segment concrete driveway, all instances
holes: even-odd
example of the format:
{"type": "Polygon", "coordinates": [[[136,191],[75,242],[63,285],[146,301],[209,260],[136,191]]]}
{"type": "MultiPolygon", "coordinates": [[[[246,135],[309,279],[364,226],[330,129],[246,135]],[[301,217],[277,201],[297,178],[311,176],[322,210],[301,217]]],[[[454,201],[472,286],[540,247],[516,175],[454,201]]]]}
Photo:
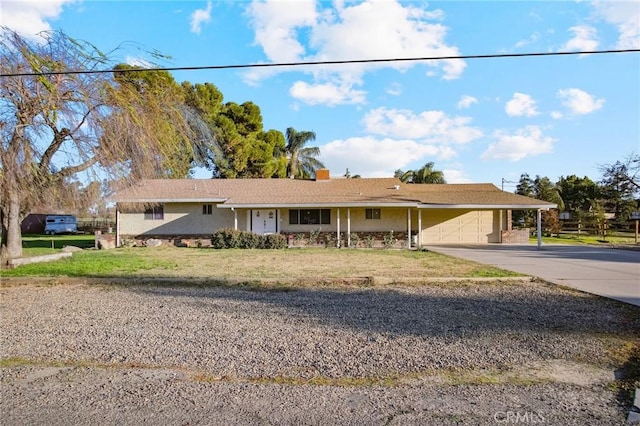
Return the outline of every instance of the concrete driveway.
{"type": "Polygon", "coordinates": [[[565,245],[543,245],[539,251],[535,245],[449,245],[445,246],[428,246],[429,250],[486,264],[540,278],[552,283],[563,285],[594,294],[640,306],[640,251],[625,250],[587,246],[565,245]]]}

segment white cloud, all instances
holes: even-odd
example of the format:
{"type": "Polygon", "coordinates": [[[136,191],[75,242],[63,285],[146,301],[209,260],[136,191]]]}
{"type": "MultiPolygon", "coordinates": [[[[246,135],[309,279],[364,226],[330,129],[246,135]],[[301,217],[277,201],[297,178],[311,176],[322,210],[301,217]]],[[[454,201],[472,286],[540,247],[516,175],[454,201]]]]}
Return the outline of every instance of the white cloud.
{"type": "MultiPolygon", "coordinates": [[[[412,3],[403,5],[395,0],[366,0],[357,4],[341,1],[332,3],[309,0],[286,2],[275,0],[254,0],[246,10],[255,33],[255,43],[262,48],[268,60],[272,62],[326,61],[447,56],[459,56],[459,49],[444,42],[448,28],[441,24],[443,13],[438,10],[426,10],[426,6],[418,6],[412,3]]],[[[383,68],[392,68],[402,71],[421,65],[429,68],[444,79],[454,79],[460,77],[467,64],[461,59],[439,60],[329,65],[304,68],[296,67],[295,71],[309,74],[313,80],[310,85],[330,83],[345,88],[345,82],[349,84],[361,84],[363,74],[368,71],[383,68]]],[[[269,73],[250,72],[244,75],[251,83],[267,77],[275,72],[288,72],[292,69],[279,68],[269,73]]]]}
{"type": "Polygon", "coordinates": [[[207,4],[206,9],[198,9],[194,11],[191,15],[191,23],[190,21],[191,28],[191,32],[198,34],[200,34],[202,25],[205,23],[209,23],[211,18],[212,6],[212,2],[208,0],[207,4]]]}
{"type": "Polygon", "coordinates": [[[553,138],[544,136],[541,129],[537,126],[526,126],[525,128],[519,129],[514,133],[510,134],[505,131],[499,130],[494,133],[495,142],[490,144],[486,151],[481,155],[481,159],[486,160],[500,160],[504,159],[512,161],[518,161],[524,158],[552,152],[555,140],[553,138]]]}
{"type": "Polygon", "coordinates": [[[619,34],[618,41],[616,47],[619,49],[636,49],[640,48],[640,2],[634,1],[597,1],[593,3],[598,15],[607,22],[617,27],[619,34]]]}
{"type": "Polygon", "coordinates": [[[539,40],[540,36],[540,34],[536,32],[535,32],[527,39],[518,41],[515,46],[516,48],[520,48],[534,43],[539,40]]]}
{"type": "Polygon", "coordinates": [[[575,35],[564,46],[561,50],[564,51],[592,51],[597,49],[599,44],[597,37],[597,30],[590,26],[583,25],[579,26],[575,26],[568,29],[575,35]]]}
{"type": "MultiPolygon", "coordinates": [[[[411,4],[404,6],[396,1],[387,0],[383,1],[369,0],[358,4],[346,7],[340,5],[330,14],[328,19],[320,20],[312,32],[311,43],[317,50],[317,58],[336,60],[390,58],[406,58],[440,56],[454,56],[459,55],[458,49],[445,43],[447,28],[439,22],[430,22],[442,19],[442,12],[434,13],[411,4]]],[[[430,67],[442,70],[444,79],[454,79],[459,77],[466,66],[463,60],[447,60],[422,62],[430,67]]],[[[391,67],[402,70],[415,66],[415,62],[396,62],[371,65],[362,65],[362,67],[391,67]]]]}
{"type": "MultiPolygon", "coordinates": [[[[463,170],[457,169],[446,168],[442,170],[447,183],[471,183],[474,181],[467,176],[463,170]]],[[[461,168],[463,166],[457,166],[461,168]]]]}
{"type": "Polygon", "coordinates": [[[148,60],[143,58],[130,56],[127,55],[125,59],[125,63],[129,65],[144,68],[154,68],[154,64],[148,60]]]}
{"type": "Polygon", "coordinates": [[[457,104],[457,108],[460,109],[464,109],[468,108],[472,105],[478,103],[478,102],[477,98],[468,95],[464,95],[459,101],[457,104]]]}
{"type": "Polygon", "coordinates": [[[0,26],[5,26],[28,38],[35,38],[38,33],[51,30],[51,25],[46,21],[55,19],[61,14],[64,6],[75,2],[77,0],[49,0],[45,1],[39,0],[5,1],[3,0],[1,5],[0,22],[0,26]]]}
{"type": "Polygon", "coordinates": [[[307,27],[312,27],[317,19],[316,4],[314,0],[281,1],[275,0],[254,0],[248,7],[246,13],[250,17],[252,26],[255,32],[255,43],[261,47],[270,61],[275,62],[292,62],[301,60],[305,54],[305,48],[298,40],[298,30],[307,27]]]}
{"type": "Polygon", "coordinates": [[[359,104],[364,103],[366,92],[354,89],[353,86],[347,84],[339,85],[330,83],[318,84],[311,84],[301,81],[297,81],[290,89],[290,94],[292,97],[310,105],[325,104],[323,105],[333,106],[341,104],[359,104]]]}
{"type": "Polygon", "coordinates": [[[333,141],[321,147],[321,161],[330,169],[341,173],[348,167],[352,174],[360,174],[364,177],[391,177],[396,169],[403,169],[415,162],[420,163],[435,157],[442,159],[451,157],[453,151],[446,147],[440,147],[433,145],[425,145],[412,140],[386,138],[380,139],[370,136],[365,137],[357,137],[333,141]]]}
{"type": "Polygon", "coordinates": [[[552,111],[551,113],[551,117],[554,119],[560,119],[564,117],[564,114],[562,112],[558,111],[552,111]]]}
{"type": "Polygon", "coordinates": [[[601,108],[604,104],[604,99],[596,99],[590,94],[582,90],[575,88],[571,88],[569,89],[559,90],[556,95],[562,100],[562,104],[570,110],[574,114],[582,115],[589,114],[601,108]]]}
{"type": "Polygon", "coordinates": [[[530,95],[525,94],[516,92],[513,96],[512,99],[507,102],[505,108],[507,115],[512,116],[527,116],[529,117],[538,115],[538,112],[536,108],[536,103],[530,95]]]}
{"type": "Polygon", "coordinates": [[[402,86],[400,83],[394,82],[386,89],[387,94],[394,96],[398,96],[403,93],[402,92],[402,86]]]}
{"type": "Polygon", "coordinates": [[[448,143],[465,144],[483,136],[482,130],[469,126],[472,118],[464,117],[450,117],[441,111],[424,111],[417,115],[410,111],[397,109],[377,108],[368,112],[363,119],[366,131],[374,134],[396,138],[421,139],[433,143],[450,144],[448,143]]]}

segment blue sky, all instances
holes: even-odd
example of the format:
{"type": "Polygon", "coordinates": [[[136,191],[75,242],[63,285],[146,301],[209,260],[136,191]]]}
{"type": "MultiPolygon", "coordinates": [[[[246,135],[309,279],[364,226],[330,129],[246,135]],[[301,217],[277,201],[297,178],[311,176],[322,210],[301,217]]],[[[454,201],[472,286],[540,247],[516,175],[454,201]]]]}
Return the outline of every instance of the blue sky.
{"type": "MultiPolygon", "coordinates": [[[[415,169],[432,160],[450,182],[490,182],[512,191],[522,172],[554,179],[573,174],[600,179],[598,166],[640,152],[640,53],[616,54],[419,62],[173,72],[177,81],[212,82],[224,93],[225,101],[257,103],[262,111],[265,129],[284,130],[288,127],[316,132],[322,160],[335,176],[349,172],[367,177],[391,176],[396,169],[415,169]]],[[[172,58],[160,64],[173,67],[306,61],[398,58],[513,53],[579,51],[640,48],[640,2],[464,1],[435,2],[382,0],[354,1],[279,0],[275,1],[3,1],[0,7],[0,23],[30,37],[47,28],[61,29],[73,37],[87,40],[106,51],[122,46],[115,54],[121,62],[144,63],[146,50],[156,49],[172,58]]],[[[198,172],[196,177],[209,177],[208,172],[198,172]]]]}

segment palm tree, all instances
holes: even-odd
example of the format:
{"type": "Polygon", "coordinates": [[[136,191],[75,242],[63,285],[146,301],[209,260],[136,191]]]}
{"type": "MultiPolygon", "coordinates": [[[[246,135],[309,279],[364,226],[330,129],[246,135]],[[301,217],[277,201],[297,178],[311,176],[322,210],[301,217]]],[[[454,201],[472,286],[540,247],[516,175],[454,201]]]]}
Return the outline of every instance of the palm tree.
{"type": "Polygon", "coordinates": [[[315,140],[316,136],[313,131],[298,131],[291,127],[286,129],[286,136],[287,144],[285,150],[289,160],[288,167],[288,174],[290,178],[308,178],[312,176],[317,169],[324,168],[324,165],[316,157],[320,155],[320,149],[317,147],[303,147],[308,141],[315,140]]]}
{"type": "Polygon", "coordinates": [[[446,183],[443,172],[433,169],[435,163],[431,162],[428,162],[421,168],[417,170],[411,170],[404,172],[398,169],[395,173],[395,177],[399,177],[402,182],[407,183],[419,183],[442,184],[446,183]]]}

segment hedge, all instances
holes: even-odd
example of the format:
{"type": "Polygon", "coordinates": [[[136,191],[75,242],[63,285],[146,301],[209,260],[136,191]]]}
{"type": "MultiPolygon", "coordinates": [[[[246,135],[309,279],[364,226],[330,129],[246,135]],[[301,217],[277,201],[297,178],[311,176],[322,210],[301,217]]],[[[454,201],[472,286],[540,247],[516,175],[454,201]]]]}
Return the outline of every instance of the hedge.
{"type": "Polygon", "coordinates": [[[287,247],[287,241],[284,235],[279,234],[259,235],[252,232],[230,229],[222,229],[213,233],[211,240],[212,247],[216,249],[231,249],[235,248],[244,249],[283,249],[287,247]]]}

